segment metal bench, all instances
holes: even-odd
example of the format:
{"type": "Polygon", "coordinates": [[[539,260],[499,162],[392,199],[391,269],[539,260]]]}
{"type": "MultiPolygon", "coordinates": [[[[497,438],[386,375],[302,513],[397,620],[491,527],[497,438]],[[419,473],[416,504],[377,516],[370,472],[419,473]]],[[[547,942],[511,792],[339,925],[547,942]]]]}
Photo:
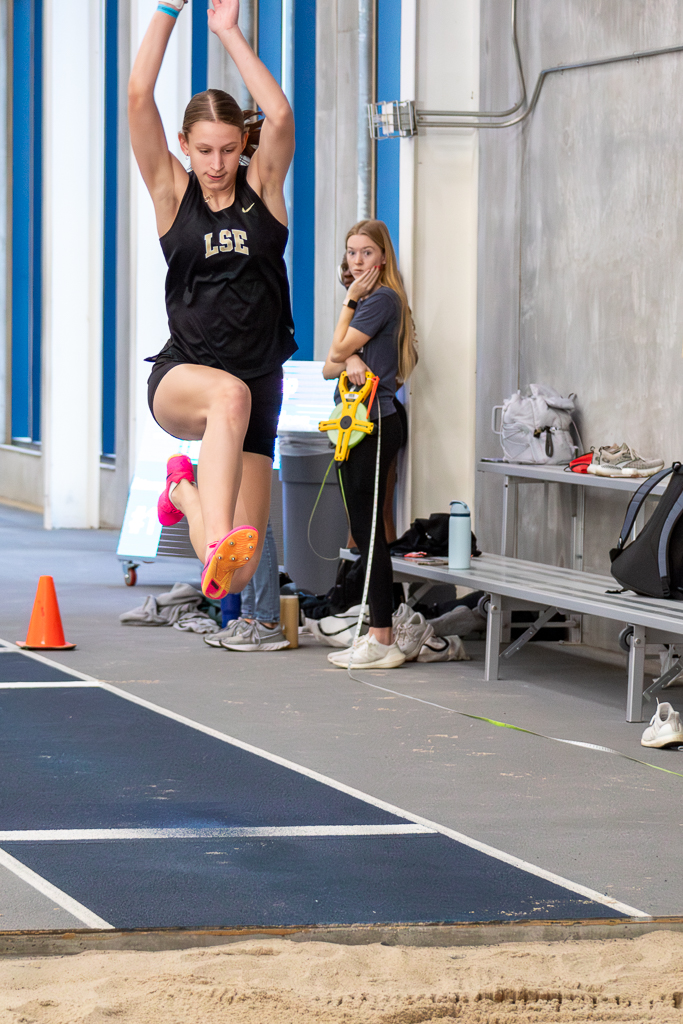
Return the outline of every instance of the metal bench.
{"type": "Polygon", "coordinates": [[[631,594],[609,594],[617,585],[612,576],[600,576],[576,570],[530,562],[500,555],[484,554],[472,561],[470,570],[448,570],[446,559],[416,559],[392,558],[395,579],[402,582],[427,581],[431,583],[449,583],[489,593],[485,670],[485,679],[498,679],[500,659],[512,656],[558,611],[591,615],[624,623],[626,627],[621,634],[622,645],[628,652],[628,681],[626,721],[643,722],[644,699],[673,682],[683,671],[683,660],[676,645],[683,644],[683,602],[646,598],[631,594]],[[544,609],[531,627],[501,653],[502,613],[519,609],[544,609]],[[668,648],[668,659],[659,678],[644,692],[644,663],[648,641],[652,645],[663,645],[668,648]]]}

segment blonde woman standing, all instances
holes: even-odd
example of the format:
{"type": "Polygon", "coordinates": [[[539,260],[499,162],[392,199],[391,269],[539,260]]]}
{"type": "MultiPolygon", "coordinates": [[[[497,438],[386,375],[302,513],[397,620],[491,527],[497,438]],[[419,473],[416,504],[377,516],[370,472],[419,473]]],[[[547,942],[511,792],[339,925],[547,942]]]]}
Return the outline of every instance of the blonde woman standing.
{"type": "MultiPolygon", "coordinates": [[[[396,668],[405,661],[405,656],[394,642],[392,634],[393,578],[390,553],[384,530],[383,508],[389,471],[400,448],[405,441],[403,419],[397,412],[395,394],[398,387],[408,379],[418,361],[412,317],[398,269],[391,239],[384,221],[366,220],[355,224],[347,234],[345,255],[352,281],[343,304],[323,372],[325,379],[337,378],[345,369],[351,383],[359,386],[365,383],[367,370],[381,378],[369,418],[377,423],[381,411],[380,471],[374,552],[371,568],[368,564],[373,515],[376,456],[380,435],[378,427],[350,451],[347,461],[339,465],[339,472],[347,503],[352,533],[360,551],[366,575],[369,571],[370,630],[353,652],[353,666],[360,668],[396,668]]],[[[348,667],[350,654],[348,650],[329,654],[328,659],[339,667],[348,667]]]]}

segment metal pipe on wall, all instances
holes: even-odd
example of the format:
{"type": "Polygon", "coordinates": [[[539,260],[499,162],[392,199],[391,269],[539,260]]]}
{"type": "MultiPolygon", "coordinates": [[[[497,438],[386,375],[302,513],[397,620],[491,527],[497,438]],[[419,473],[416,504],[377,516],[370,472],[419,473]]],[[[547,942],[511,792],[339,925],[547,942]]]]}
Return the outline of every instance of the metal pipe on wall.
{"type": "Polygon", "coordinates": [[[523,122],[534,110],[538,102],[544,82],[547,76],[558,73],[613,64],[623,62],[639,61],[648,58],[680,52],[683,52],[683,44],[669,47],[646,51],[640,51],[622,55],[578,62],[542,69],[539,73],[531,100],[521,114],[514,118],[497,122],[482,122],[434,121],[427,119],[431,116],[444,116],[447,112],[416,111],[416,119],[418,127],[446,127],[507,128],[523,122]]]}
{"type": "Polygon", "coordinates": [[[376,102],[376,42],[377,0],[358,0],[358,108],[357,133],[357,220],[374,218],[376,206],[375,199],[375,141],[367,131],[367,106],[376,102]]]}

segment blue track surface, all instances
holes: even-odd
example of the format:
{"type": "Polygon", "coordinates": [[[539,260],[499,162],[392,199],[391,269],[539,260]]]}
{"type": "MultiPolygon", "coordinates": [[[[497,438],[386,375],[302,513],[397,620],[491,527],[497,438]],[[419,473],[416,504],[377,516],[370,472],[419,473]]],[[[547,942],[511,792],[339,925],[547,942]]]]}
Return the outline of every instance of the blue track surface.
{"type": "MultiPolygon", "coordinates": [[[[415,834],[209,838],[3,840],[1,848],[117,928],[276,926],[320,924],[539,920],[622,916],[612,909],[440,833],[415,834]]],[[[0,689],[0,831],[123,828],[197,828],[297,826],[405,826],[410,821],[286,766],[202,732],[99,687],[0,689]]]]}

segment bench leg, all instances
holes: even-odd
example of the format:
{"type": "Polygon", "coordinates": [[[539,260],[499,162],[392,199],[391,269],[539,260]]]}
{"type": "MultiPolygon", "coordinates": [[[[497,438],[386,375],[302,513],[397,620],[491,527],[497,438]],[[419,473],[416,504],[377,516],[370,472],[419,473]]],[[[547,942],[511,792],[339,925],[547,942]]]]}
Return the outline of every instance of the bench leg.
{"type": "Polygon", "coordinates": [[[628,683],[626,717],[627,722],[644,722],[643,713],[644,664],[646,649],[646,638],[644,626],[634,625],[630,645],[628,665],[628,683]]]}
{"type": "Polygon", "coordinates": [[[487,623],[485,667],[485,681],[492,681],[498,679],[500,649],[502,624],[501,596],[490,594],[487,623]]]}

